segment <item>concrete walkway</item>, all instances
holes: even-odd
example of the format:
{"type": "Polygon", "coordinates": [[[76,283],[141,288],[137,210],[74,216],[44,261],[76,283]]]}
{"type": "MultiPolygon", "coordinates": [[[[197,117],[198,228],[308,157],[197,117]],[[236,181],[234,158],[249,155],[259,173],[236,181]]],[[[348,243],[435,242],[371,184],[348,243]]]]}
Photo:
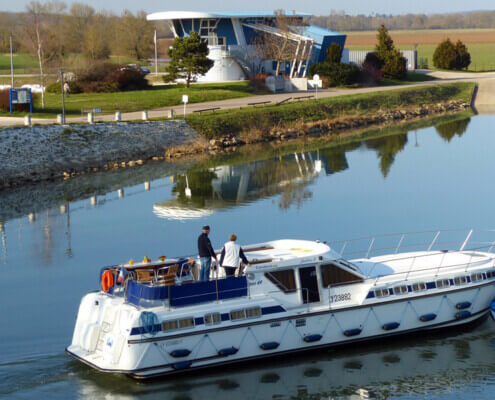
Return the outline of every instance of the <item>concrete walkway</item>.
{"type": "MultiPolygon", "coordinates": [[[[409,87],[417,87],[429,85],[465,81],[478,82],[479,90],[474,104],[476,108],[483,106],[495,105],[494,85],[495,81],[495,72],[485,73],[471,73],[436,71],[419,71],[436,78],[435,80],[405,85],[372,87],[353,89],[327,89],[318,91],[318,98],[336,97],[344,95],[375,92],[386,91],[409,87]]],[[[253,103],[270,101],[270,104],[275,104],[290,98],[302,101],[316,98],[315,92],[296,92],[294,93],[287,93],[263,95],[218,101],[191,104],[187,106],[186,113],[192,113],[199,110],[213,108],[229,109],[247,107],[251,107],[253,103]]],[[[183,115],[184,110],[183,105],[167,107],[147,111],[149,118],[162,118],[168,116],[168,111],[172,109],[177,116],[183,115]]],[[[25,120],[21,117],[0,117],[0,126],[8,126],[23,125],[25,120]]],[[[122,113],[122,121],[142,120],[142,111],[136,112],[122,113]]],[[[110,122],[115,120],[115,115],[109,114],[94,117],[96,122],[110,122]]],[[[32,118],[32,124],[55,124],[57,119],[32,118]]],[[[66,123],[87,122],[87,118],[79,117],[68,117],[66,123]]]]}

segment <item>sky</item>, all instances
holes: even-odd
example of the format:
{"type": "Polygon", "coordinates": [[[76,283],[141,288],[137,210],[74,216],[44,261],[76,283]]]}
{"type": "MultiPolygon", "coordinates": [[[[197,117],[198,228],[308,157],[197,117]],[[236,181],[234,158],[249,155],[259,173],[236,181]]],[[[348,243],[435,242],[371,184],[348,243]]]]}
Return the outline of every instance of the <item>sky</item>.
{"type": "MultiPolygon", "coordinates": [[[[269,3],[265,0],[236,1],[216,0],[188,0],[184,3],[178,2],[170,2],[162,0],[79,0],[79,2],[85,3],[98,10],[103,9],[109,10],[118,14],[126,8],[132,11],[144,10],[149,13],[153,12],[174,10],[223,11],[237,10],[242,11],[271,11],[282,8],[289,11],[293,10],[311,13],[317,15],[328,15],[332,9],[336,11],[343,11],[348,14],[390,14],[423,13],[429,14],[436,13],[459,12],[478,10],[495,10],[495,4],[494,0],[471,0],[467,2],[463,0],[375,0],[308,0],[304,2],[297,0],[273,0],[269,3]]],[[[31,0],[0,0],[0,11],[23,11],[26,4],[31,0]]],[[[65,0],[65,3],[70,4],[76,1],[70,0],[65,0]]]]}

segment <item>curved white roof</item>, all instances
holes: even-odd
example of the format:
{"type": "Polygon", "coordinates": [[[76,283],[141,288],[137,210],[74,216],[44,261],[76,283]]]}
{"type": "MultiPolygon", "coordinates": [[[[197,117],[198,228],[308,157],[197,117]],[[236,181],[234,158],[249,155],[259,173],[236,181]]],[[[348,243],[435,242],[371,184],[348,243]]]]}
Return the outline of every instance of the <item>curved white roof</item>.
{"type": "MultiPolygon", "coordinates": [[[[156,20],[168,20],[191,19],[214,18],[252,18],[275,17],[275,12],[248,12],[234,11],[236,12],[228,11],[209,12],[203,11],[166,11],[164,12],[158,12],[147,15],[147,20],[151,21],[156,20]]],[[[287,16],[310,17],[311,14],[296,12],[298,13],[287,13],[287,16]]]]}

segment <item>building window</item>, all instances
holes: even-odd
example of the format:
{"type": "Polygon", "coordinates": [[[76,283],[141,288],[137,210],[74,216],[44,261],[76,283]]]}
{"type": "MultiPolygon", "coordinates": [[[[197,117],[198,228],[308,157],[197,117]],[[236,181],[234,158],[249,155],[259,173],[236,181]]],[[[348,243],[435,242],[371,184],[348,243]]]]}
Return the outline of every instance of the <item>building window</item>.
{"type": "Polygon", "coordinates": [[[389,296],[389,289],[387,288],[378,288],[380,289],[375,289],[374,292],[376,297],[385,297],[389,296]]]}
{"type": "Polygon", "coordinates": [[[294,270],[292,269],[286,269],[288,270],[274,271],[265,273],[265,277],[267,278],[282,291],[285,293],[290,293],[296,291],[296,284],[294,270]]]}
{"type": "Polygon", "coordinates": [[[209,314],[206,314],[204,318],[205,320],[205,324],[208,325],[219,324],[221,321],[221,317],[220,313],[213,313],[209,314]]]}
{"type": "Polygon", "coordinates": [[[246,316],[248,318],[257,318],[261,316],[261,308],[259,307],[255,307],[253,308],[249,308],[245,310],[246,316]]]}
{"type": "Polygon", "coordinates": [[[450,280],[448,279],[441,279],[436,281],[436,287],[439,288],[450,287],[450,280]]]}
{"type": "Polygon", "coordinates": [[[320,267],[323,287],[328,287],[332,285],[350,283],[359,283],[363,282],[363,279],[343,269],[335,263],[328,264],[322,265],[320,267]]]}
{"type": "Polygon", "coordinates": [[[418,283],[414,283],[412,286],[413,291],[423,291],[427,289],[426,283],[422,282],[416,282],[418,283]]]}

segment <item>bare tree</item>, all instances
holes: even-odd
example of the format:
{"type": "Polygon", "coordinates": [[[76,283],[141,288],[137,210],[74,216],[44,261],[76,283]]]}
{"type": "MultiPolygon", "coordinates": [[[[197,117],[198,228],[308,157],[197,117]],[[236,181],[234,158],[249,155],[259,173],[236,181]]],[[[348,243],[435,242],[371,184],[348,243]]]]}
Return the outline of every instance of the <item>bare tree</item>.
{"type": "Polygon", "coordinates": [[[36,1],[32,1],[26,5],[24,25],[24,29],[26,36],[37,56],[40,70],[40,83],[42,88],[41,95],[42,109],[45,105],[44,91],[45,83],[45,66],[48,60],[54,57],[57,53],[58,48],[56,35],[50,27],[51,24],[50,17],[57,13],[60,14],[65,7],[64,3],[58,1],[43,3],[36,1]]]}
{"type": "Polygon", "coordinates": [[[124,10],[119,26],[119,38],[122,49],[129,55],[136,57],[139,60],[153,54],[153,40],[154,30],[153,25],[146,20],[146,14],[144,11],[140,11],[135,15],[128,10],[124,10]]]}
{"type": "Polygon", "coordinates": [[[262,30],[263,42],[262,49],[265,59],[276,61],[277,65],[275,75],[278,76],[280,72],[280,67],[282,62],[294,61],[300,42],[300,34],[303,24],[300,18],[294,16],[286,15],[282,10],[276,10],[275,13],[274,27],[268,22],[264,23],[265,28],[262,30]]]}

